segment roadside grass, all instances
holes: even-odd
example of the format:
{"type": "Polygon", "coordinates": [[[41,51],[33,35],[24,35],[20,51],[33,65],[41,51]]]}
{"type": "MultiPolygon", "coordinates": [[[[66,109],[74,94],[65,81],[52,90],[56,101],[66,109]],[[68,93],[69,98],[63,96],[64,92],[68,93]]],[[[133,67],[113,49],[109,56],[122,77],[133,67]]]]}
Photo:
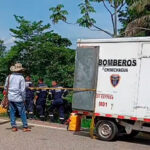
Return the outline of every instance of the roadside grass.
{"type": "Polygon", "coordinates": [[[0,117],[9,117],[8,114],[9,113],[0,113],[0,117]]]}

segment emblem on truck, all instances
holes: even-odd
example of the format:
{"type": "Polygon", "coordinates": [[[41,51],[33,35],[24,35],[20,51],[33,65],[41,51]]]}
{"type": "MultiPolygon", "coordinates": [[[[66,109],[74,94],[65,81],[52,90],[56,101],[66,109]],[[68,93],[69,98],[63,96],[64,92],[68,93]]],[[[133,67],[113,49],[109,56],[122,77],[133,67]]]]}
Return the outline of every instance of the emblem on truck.
{"type": "Polygon", "coordinates": [[[114,74],[110,76],[110,80],[113,87],[115,87],[119,84],[120,80],[120,75],[116,74],[114,74]]]}

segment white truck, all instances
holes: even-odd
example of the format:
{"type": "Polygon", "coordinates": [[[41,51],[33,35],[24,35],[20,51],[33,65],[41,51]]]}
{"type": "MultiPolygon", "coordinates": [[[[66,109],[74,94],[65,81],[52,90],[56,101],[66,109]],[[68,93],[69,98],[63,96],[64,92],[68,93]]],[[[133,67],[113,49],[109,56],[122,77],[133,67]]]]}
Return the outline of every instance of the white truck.
{"type": "Polygon", "coordinates": [[[146,132],[150,132],[150,37],[139,37],[137,38],[125,38],[103,39],[89,39],[77,40],[78,47],[76,53],[76,62],[75,71],[74,88],[81,88],[96,89],[96,91],[87,91],[75,92],[73,96],[73,102],[72,106],[75,113],[82,115],[90,116],[95,115],[95,123],[97,136],[102,140],[106,140],[107,141],[112,140],[117,137],[118,134],[125,132],[129,136],[135,136],[139,131],[146,132]]]}

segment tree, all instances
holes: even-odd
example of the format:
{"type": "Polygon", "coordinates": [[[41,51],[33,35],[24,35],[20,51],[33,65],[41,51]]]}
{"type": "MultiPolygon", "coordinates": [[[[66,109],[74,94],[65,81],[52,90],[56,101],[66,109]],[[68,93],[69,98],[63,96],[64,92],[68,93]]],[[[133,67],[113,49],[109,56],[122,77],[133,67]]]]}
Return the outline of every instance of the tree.
{"type": "Polygon", "coordinates": [[[150,1],[148,0],[135,0],[137,1],[132,1],[128,2],[128,6],[125,13],[122,13],[120,16],[120,21],[121,21],[123,25],[123,29],[120,31],[126,36],[149,36],[150,34],[150,16],[150,1]]]}
{"type": "Polygon", "coordinates": [[[75,51],[68,48],[71,44],[70,40],[66,38],[62,38],[59,34],[53,32],[50,27],[50,24],[43,25],[43,21],[34,21],[32,22],[27,20],[23,17],[17,16],[15,16],[16,22],[17,20],[18,26],[14,29],[10,29],[12,36],[16,38],[15,44],[9,51],[6,55],[3,60],[3,66],[5,66],[5,70],[3,70],[5,77],[9,72],[9,67],[15,63],[18,62],[22,63],[23,65],[26,69],[26,74],[30,74],[36,82],[39,77],[40,77],[44,78],[47,82],[49,84],[51,80],[57,80],[63,84],[63,85],[71,87],[73,84],[74,62],[75,55],[75,51]]]}
{"type": "Polygon", "coordinates": [[[4,45],[4,41],[2,40],[0,40],[0,83],[4,80],[5,72],[6,71],[4,67],[5,67],[4,62],[4,58],[6,54],[6,46],[4,45]]]}
{"type": "Polygon", "coordinates": [[[6,49],[6,46],[4,45],[4,41],[0,40],[0,58],[4,57],[6,49]]]}
{"type": "MultiPolygon", "coordinates": [[[[125,4],[125,0],[81,0],[84,1],[77,6],[79,6],[81,15],[82,15],[81,18],[77,19],[76,23],[80,26],[88,28],[92,30],[96,30],[101,31],[112,37],[116,37],[118,34],[117,35],[118,29],[118,16],[119,12],[123,9],[123,7],[126,3],[125,4]],[[97,5],[101,4],[101,2],[106,9],[110,15],[111,20],[113,29],[112,28],[113,32],[112,33],[108,31],[107,30],[100,27],[96,24],[96,20],[90,16],[92,15],[91,14],[96,12],[95,8],[92,5],[92,3],[97,3],[97,5]]],[[[68,23],[67,18],[68,13],[67,10],[64,10],[64,5],[60,4],[55,7],[50,8],[51,13],[50,18],[51,19],[53,23],[57,23],[60,21],[64,21],[62,22],[68,23]]]]}

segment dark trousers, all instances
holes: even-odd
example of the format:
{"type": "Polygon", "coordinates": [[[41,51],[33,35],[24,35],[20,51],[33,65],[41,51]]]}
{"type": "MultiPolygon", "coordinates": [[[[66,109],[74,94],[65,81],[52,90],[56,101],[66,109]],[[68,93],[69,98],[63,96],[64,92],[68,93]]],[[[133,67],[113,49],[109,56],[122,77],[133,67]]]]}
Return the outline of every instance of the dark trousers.
{"type": "Polygon", "coordinates": [[[61,99],[57,99],[53,101],[50,107],[49,112],[50,110],[50,115],[48,115],[52,117],[53,116],[53,112],[56,107],[59,111],[59,117],[60,119],[64,119],[64,111],[63,100],[61,99]]]}
{"type": "Polygon", "coordinates": [[[34,105],[33,98],[26,98],[25,105],[26,107],[26,111],[30,113],[33,113],[34,107],[34,105]]]}
{"type": "Polygon", "coordinates": [[[41,116],[39,117],[44,117],[45,113],[45,104],[38,104],[36,105],[36,109],[37,113],[41,116]]]}

